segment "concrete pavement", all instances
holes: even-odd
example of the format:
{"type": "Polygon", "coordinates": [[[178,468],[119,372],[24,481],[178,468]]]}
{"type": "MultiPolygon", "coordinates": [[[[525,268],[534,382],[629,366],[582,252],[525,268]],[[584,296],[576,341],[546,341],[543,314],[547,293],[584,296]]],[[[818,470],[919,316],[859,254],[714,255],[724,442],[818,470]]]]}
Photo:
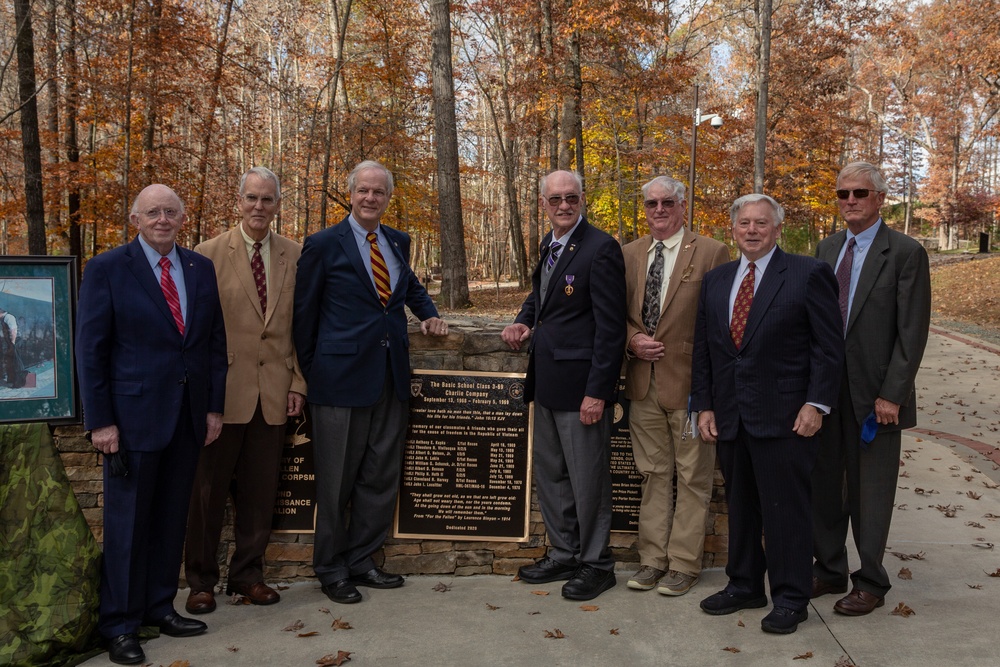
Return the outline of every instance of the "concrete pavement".
{"type": "MultiPolygon", "coordinates": [[[[349,665],[567,665],[774,666],[983,666],[1000,664],[1000,640],[995,629],[1000,602],[1000,561],[1000,350],[934,327],[918,380],[920,429],[904,433],[897,503],[885,565],[892,575],[908,569],[910,578],[896,578],[884,606],[865,618],[844,617],[831,611],[837,595],[813,600],[807,621],[791,636],[763,634],[759,625],[768,608],[712,618],[699,610],[699,600],[725,586],[725,572],[711,569],[688,595],[675,598],[625,588],[630,571],[619,572],[618,586],[586,606],[560,598],[560,583],[532,585],[497,576],[451,577],[413,576],[400,590],[361,590],[366,600],[356,605],[338,605],[326,599],[316,582],[295,583],[282,591],[282,602],[268,607],[226,604],[223,596],[218,611],[202,617],[210,626],[207,635],[188,639],[161,637],[144,643],[148,664],[167,665],[184,660],[192,667],[235,665],[307,666],[341,650],[351,653],[349,665]],[[892,614],[899,604],[912,611],[911,615],[892,614]],[[352,629],[332,629],[336,618],[352,629]],[[300,630],[285,630],[299,622],[300,630]]],[[[89,667],[111,664],[105,653],[83,663],[89,667]]],[[[181,611],[188,591],[179,594],[175,606],[181,611]]]]}

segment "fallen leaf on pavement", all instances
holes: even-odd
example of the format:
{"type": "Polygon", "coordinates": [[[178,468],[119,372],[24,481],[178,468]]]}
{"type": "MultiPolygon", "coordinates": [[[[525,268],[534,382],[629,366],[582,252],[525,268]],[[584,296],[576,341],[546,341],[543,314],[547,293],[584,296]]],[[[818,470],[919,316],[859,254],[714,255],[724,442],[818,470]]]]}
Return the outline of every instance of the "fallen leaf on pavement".
{"type": "Polygon", "coordinates": [[[342,651],[338,651],[337,655],[329,654],[316,661],[316,664],[322,667],[338,667],[344,663],[350,661],[351,652],[342,651]]]}
{"type": "Polygon", "coordinates": [[[971,589],[978,590],[982,590],[982,584],[967,584],[967,586],[971,589]]]}
{"type": "Polygon", "coordinates": [[[491,611],[495,611],[501,608],[498,606],[493,605],[489,603],[486,603],[487,608],[491,611]]]}
{"type": "Polygon", "coordinates": [[[725,647],[721,650],[727,651],[733,653],[739,653],[740,649],[733,647],[725,647]]]}
{"type": "Polygon", "coordinates": [[[178,660],[171,663],[168,667],[190,667],[189,661],[185,660],[178,660]]]}
{"type": "Polygon", "coordinates": [[[902,567],[897,576],[901,579],[906,580],[912,580],[912,573],[907,567],[902,567]]]}
{"type": "Polygon", "coordinates": [[[329,614],[330,612],[331,611],[327,608],[319,608],[318,611],[322,613],[329,614]]]}
{"type": "Polygon", "coordinates": [[[239,651],[239,647],[233,646],[228,646],[227,649],[229,651],[235,653],[239,651]]]}
{"type": "Polygon", "coordinates": [[[857,667],[850,659],[845,656],[841,656],[834,665],[834,667],[857,667]]]}
{"type": "Polygon", "coordinates": [[[987,575],[991,577],[1000,577],[1000,568],[997,568],[994,572],[990,573],[991,572],[987,572],[987,575]]]}
{"type": "Polygon", "coordinates": [[[894,615],[900,616],[905,618],[914,615],[915,611],[904,603],[900,602],[889,614],[894,615]]]}
{"type": "Polygon", "coordinates": [[[619,634],[619,629],[617,628],[613,628],[608,632],[612,635],[618,636],[619,634]]]}
{"type": "Polygon", "coordinates": [[[807,651],[806,653],[801,654],[794,657],[793,660],[802,660],[809,659],[813,657],[813,653],[811,651],[807,651]]]}
{"type": "Polygon", "coordinates": [[[546,638],[561,639],[566,638],[562,631],[557,628],[553,629],[555,630],[550,631],[546,630],[544,637],[546,638]]]}
{"type": "Polygon", "coordinates": [[[593,612],[599,610],[599,606],[595,605],[580,605],[580,609],[585,612],[593,612]]]}
{"type": "Polygon", "coordinates": [[[530,592],[534,595],[545,596],[549,595],[549,591],[537,590],[533,591],[530,592]]]}
{"type": "Polygon", "coordinates": [[[890,554],[904,561],[911,560],[924,560],[925,552],[922,551],[915,554],[907,554],[894,551],[890,554]]]}
{"type": "Polygon", "coordinates": [[[737,626],[740,627],[745,627],[745,625],[741,618],[739,619],[737,623],[737,626]]]}
{"type": "Polygon", "coordinates": [[[966,492],[966,496],[973,499],[977,500],[981,499],[982,495],[971,490],[970,490],[966,492]]]}
{"type": "Polygon", "coordinates": [[[315,631],[311,631],[309,632],[301,633],[297,634],[297,637],[303,638],[308,637],[318,636],[319,632],[315,631]]]}
{"type": "Polygon", "coordinates": [[[977,522],[973,521],[969,521],[964,525],[971,527],[983,529],[985,529],[985,526],[977,522]]]}
{"type": "Polygon", "coordinates": [[[440,592],[444,593],[450,591],[451,585],[443,583],[444,582],[440,582],[432,588],[433,591],[440,592]]]}
{"type": "Polygon", "coordinates": [[[342,620],[342,618],[338,618],[333,621],[331,626],[334,631],[339,630],[348,630],[353,629],[349,622],[342,620]]]}
{"type": "Polygon", "coordinates": [[[296,632],[304,627],[304,625],[301,620],[297,620],[293,623],[283,628],[283,631],[296,632]]]}

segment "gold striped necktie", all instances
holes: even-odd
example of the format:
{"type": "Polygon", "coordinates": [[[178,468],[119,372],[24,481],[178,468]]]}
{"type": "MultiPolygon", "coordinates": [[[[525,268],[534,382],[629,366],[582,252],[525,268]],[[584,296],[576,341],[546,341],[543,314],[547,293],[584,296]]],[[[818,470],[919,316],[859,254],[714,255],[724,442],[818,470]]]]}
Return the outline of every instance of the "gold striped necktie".
{"type": "Polygon", "coordinates": [[[378,294],[383,306],[386,305],[391,295],[391,289],[388,269],[383,256],[378,245],[377,235],[373,232],[369,232],[366,237],[370,245],[370,255],[372,272],[378,294]]]}

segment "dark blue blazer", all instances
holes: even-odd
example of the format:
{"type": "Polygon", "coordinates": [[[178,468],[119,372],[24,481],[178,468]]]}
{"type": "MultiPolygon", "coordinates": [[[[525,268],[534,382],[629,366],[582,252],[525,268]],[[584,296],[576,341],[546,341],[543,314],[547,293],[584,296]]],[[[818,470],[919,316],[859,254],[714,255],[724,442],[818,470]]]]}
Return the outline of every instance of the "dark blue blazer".
{"type": "Polygon", "coordinates": [[[293,333],[298,360],[307,383],[309,403],[339,407],[368,407],[377,402],[390,363],[396,394],[400,400],[408,399],[410,374],[406,306],[422,321],[439,315],[435,305],[409,266],[410,238],[406,233],[381,225],[390,249],[401,265],[401,272],[387,305],[383,307],[362,258],[349,222],[346,218],[338,224],[307,237],[298,263],[295,291],[293,333]]]}
{"type": "Polygon", "coordinates": [[[729,297],[740,261],[729,262],[707,273],[703,280],[695,332],[692,372],[692,411],[714,410],[720,441],[734,441],[741,421],[748,434],[756,438],[787,438],[795,436],[792,428],[799,409],[808,402],[835,407],[838,394],[844,350],[837,281],[829,265],[809,257],[787,254],[777,247],[753,299],[741,348],[737,350],[730,336],[729,297]]]}
{"type": "Polygon", "coordinates": [[[616,399],[626,335],[626,294],[624,261],[621,247],[613,237],[582,220],[563,249],[551,275],[545,302],[540,302],[540,285],[543,268],[546,264],[552,235],[551,230],[541,242],[541,255],[532,277],[533,288],[515,320],[533,329],[529,350],[529,363],[525,387],[525,402],[536,400],[551,410],[578,411],[585,395],[610,402],[616,399]]]}
{"type": "Polygon", "coordinates": [[[105,252],[88,261],[80,291],[76,336],[77,363],[86,429],[117,425],[123,448],[138,451],[161,451],[170,443],[182,410],[185,388],[188,392],[190,416],[199,445],[206,437],[206,413],[223,413],[227,367],[226,336],[214,269],[211,261],[191,251],[177,247],[187,295],[184,336],[180,335],[158,282],[137,239],[128,244],[105,252]]]}

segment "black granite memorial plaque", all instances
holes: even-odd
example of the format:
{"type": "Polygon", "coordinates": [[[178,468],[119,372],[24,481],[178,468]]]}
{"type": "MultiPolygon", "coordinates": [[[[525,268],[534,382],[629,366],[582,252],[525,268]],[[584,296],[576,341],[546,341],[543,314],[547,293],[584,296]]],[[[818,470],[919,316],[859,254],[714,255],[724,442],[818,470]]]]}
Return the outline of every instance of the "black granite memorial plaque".
{"type": "Polygon", "coordinates": [[[395,537],[427,539],[524,541],[528,539],[528,521],[530,506],[530,453],[531,445],[529,408],[523,404],[523,374],[418,370],[411,377],[410,417],[394,531],[395,537]]]}
{"type": "Polygon", "coordinates": [[[286,437],[282,455],[278,493],[275,503],[272,521],[272,531],[280,533],[313,533],[315,526],[315,483],[311,423],[308,418],[308,407],[304,407],[302,416],[289,419],[286,426],[286,437]]]}

